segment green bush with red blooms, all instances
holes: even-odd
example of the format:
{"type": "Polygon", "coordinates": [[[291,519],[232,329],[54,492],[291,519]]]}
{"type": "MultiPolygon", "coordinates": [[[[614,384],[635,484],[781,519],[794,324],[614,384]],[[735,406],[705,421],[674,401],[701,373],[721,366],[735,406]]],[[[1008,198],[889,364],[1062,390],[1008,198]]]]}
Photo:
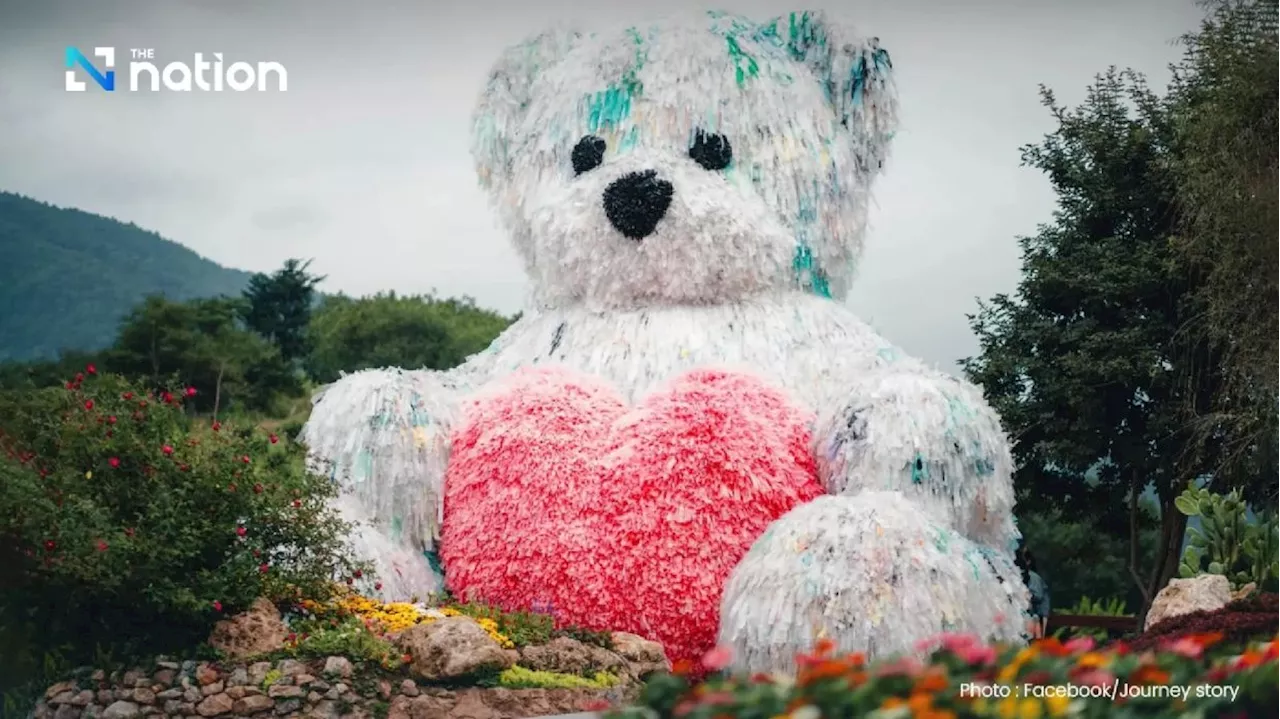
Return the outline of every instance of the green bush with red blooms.
{"type": "Polygon", "coordinates": [[[303,448],[262,431],[191,418],[182,403],[195,392],[181,387],[149,389],[88,367],[61,388],[0,392],[0,568],[0,643],[10,651],[0,652],[0,689],[16,676],[33,675],[51,656],[65,658],[57,663],[93,661],[92,653],[179,652],[201,644],[217,619],[248,606],[256,597],[326,599],[336,581],[364,569],[348,558],[344,541],[348,528],[329,507],[336,487],[326,478],[306,472],[303,448]]]}
{"type": "Polygon", "coordinates": [[[988,646],[969,636],[944,635],[923,649],[929,654],[927,660],[899,659],[867,663],[860,655],[834,656],[829,642],[820,642],[813,655],[799,657],[796,676],[734,676],[721,672],[731,659],[725,650],[711,650],[700,667],[683,666],[649,680],[635,706],[607,713],[608,719],[883,719],[959,719],[963,718],[1038,719],[1042,717],[1178,717],[1246,719],[1277,716],[1277,639],[1240,649],[1223,643],[1221,634],[1183,636],[1153,651],[1135,652],[1121,642],[1100,648],[1088,637],[1063,642],[1052,637],[1024,647],[988,646]],[[703,682],[691,678],[712,671],[703,682]]]}

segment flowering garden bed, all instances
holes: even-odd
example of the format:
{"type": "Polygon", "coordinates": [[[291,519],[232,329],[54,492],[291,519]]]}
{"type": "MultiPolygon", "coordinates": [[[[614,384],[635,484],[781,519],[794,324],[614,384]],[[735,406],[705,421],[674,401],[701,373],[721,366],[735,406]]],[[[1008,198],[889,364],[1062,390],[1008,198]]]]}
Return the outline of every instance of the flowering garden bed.
{"type": "MultiPolygon", "coordinates": [[[[903,659],[867,663],[860,655],[834,656],[829,643],[820,643],[814,655],[801,657],[797,677],[712,675],[706,682],[694,683],[688,676],[698,667],[680,666],[674,674],[652,678],[635,706],[606,715],[611,719],[709,719],[865,717],[869,719],[991,717],[1035,719],[1041,717],[1218,717],[1240,719],[1277,716],[1277,640],[1254,644],[1241,651],[1224,644],[1220,633],[1183,636],[1155,651],[1133,651],[1121,641],[1101,648],[1090,639],[1069,640],[1045,639],[1026,647],[993,647],[964,636],[941,636],[926,661],[903,659]]],[[[727,656],[713,650],[700,669],[715,671],[727,665],[727,656]]]]}

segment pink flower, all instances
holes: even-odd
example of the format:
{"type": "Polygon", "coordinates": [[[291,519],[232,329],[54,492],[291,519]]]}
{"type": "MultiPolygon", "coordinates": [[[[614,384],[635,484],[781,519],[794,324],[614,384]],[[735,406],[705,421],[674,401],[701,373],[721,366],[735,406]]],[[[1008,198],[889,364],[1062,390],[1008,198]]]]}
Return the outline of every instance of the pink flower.
{"type": "Polygon", "coordinates": [[[187,387],[185,390],[185,396],[190,397],[196,396],[197,392],[196,388],[192,387],[187,387]]]}
{"type": "Polygon", "coordinates": [[[212,602],[213,609],[217,612],[221,612],[223,608],[222,602],[216,600],[212,602]]]}
{"type": "Polygon", "coordinates": [[[952,651],[963,661],[970,665],[985,665],[994,663],[997,658],[997,653],[995,649],[989,646],[985,646],[980,644],[975,644],[969,647],[959,648],[952,651]]]}
{"type": "Polygon", "coordinates": [[[173,447],[169,445],[164,445],[162,448],[162,452],[166,455],[172,455],[174,451],[173,447]]]}
{"type": "Polygon", "coordinates": [[[91,375],[96,374],[96,366],[91,363],[86,366],[85,371],[91,375]]]}
{"type": "Polygon", "coordinates": [[[1082,637],[1077,637],[1067,641],[1064,645],[1064,649],[1073,654],[1079,654],[1091,651],[1096,645],[1095,641],[1092,637],[1084,636],[1082,637]]]}
{"type": "Polygon", "coordinates": [[[248,530],[243,526],[239,526],[235,529],[237,536],[242,537],[246,536],[248,530]]]}
{"type": "Polygon", "coordinates": [[[704,654],[701,660],[703,667],[710,671],[717,672],[729,666],[732,660],[732,652],[730,648],[723,646],[717,646],[704,654]]]}
{"type": "Polygon", "coordinates": [[[242,463],[247,464],[249,464],[251,460],[250,461],[250,457],[247,455],[243,455],[241,458],[242,463]]]}
{"type": "Polygon", "coordinates": [[[96,548],[98,552],[103,552],[107,551],[108,547],[108,543],[103,540],[99,540],[96,544],[96,548]]]}
{"type": "Polygon", "coordinates": [[[120,465],[120,459],[116,457],[111,457],[108,461],[109,466],[113,468],[118,468],[120,465]]]}
{"type": "Polygon", "coordinates": [[[1198,659],[1203,655],[1204,648],[1200,643],[1189,637],[1185,637],[1169,643],[1164,648],[1170,652],[1191,659],[1198,659]]]}
{"type": "Polygon", "coordinates": [[[1093,669],[1078,674],[1074,676],[1074,681],[1079,684],[1093,686],[1105,686],[1114,684],[1116,677],[1111,672],[1097,669],[1093,669]]]}
{"type": "Polygon", "coordinates": [[[94,407],[94,401],[90,399],[91,400],[85,400],[84,405],[85,410],[92,410],[94,407]]]}

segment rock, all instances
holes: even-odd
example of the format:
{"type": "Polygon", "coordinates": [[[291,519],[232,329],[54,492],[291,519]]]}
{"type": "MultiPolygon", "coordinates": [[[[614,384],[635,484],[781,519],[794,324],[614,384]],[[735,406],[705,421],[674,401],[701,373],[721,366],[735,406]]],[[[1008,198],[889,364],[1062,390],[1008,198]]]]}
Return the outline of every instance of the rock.
{"type": "Polygon", "coordinates": [[[246,685],[250,683],[247,670],[243,667],[236,667],[231,673],[226,680],[226,685],[229,687],[246,685]]]}
{"type": "Polygon", "coordinates": [[[91,690],[86,689],[76,694],[70,703],[75,706],[80,707],[85,707],[93,703],[96,694],[91,690]]]}
{"type": "Polygon", "coordinates": [[[183,691],[183,700],[192,703],[199,702],[203,696],[199,689],[193,687],[189,687],[183,691]]]}
{"type": "Polygon", "coordinates": [[[340,656],[331,656],[326,658],[322,673],[326,676],[344,678],[349,678],[353,671],[353,667],[351,663],[347,658],[340,656]]]}
{"type": "Polygon", "coordinates": [[[390,682],[384,679],[377,682],[378,696],[384,700],[389,700],[392,695],[392,687],[390,682]]]}
{"type": "Polygon", "coordinates": [[[231,686],[226,688],[225,693],[234,700],[240,699],[247,696],[246,687],[242,686],[231,686]]]}
{"type": "Polygon", "coordinates": [[[152,674],[152,680],[154,683],[161,684],[167,687],[172,685],[176,675],[175,670],[169,669],[162,669],[152,674]]]}
{"type": "Polygon", "coordinates": [[[282,716],[289,715],[301,709],[302,703],[300,699],[288,699],[277,704],[275,711],[276,714],[282,716]]]}
{"type": "Polygon", "coordinates": [[[322,680],[316,680],[310,685],[312,689],[320,692],[324,692],[330,690],[330,685],[326,682],[322,680]]]}
{"type": "Polygon", "coordinates": [[[181,665],[177,663],[170,661],[157,661],[156,665],[158,669],[167,669],[176,671],[181,669],[181,665]]]}
{"type": "Polygon", "coordinates": [[[662,671],[669,671],[671,667],[661,644],[627,632],[613,632],[611,636],[614,652],[628,663],[634,676],[638,679],[642,679],[649,674],[662,671]]]}
{"type": "Polygon", "coordinates": [[[223,681],[216,681],[212,683],[204,685],[200,689],[202,696],[209,696],[223,692],[225,687],[223,681]]]}
{"type": "Polygon", "coordinates": [[[183,703],[175,699],[165,700],[163,707],[164,714],[171,715],[182,713],[182,705],[183,703]]]}
{"type": "Polygon", "coordinates": [[[105,671],[101,669],[97,669],[91,673],[90,680],[94,682],[104,682],[106,679],[106,675],[105,671]]]}
{"type": "Polygon", "coordinates": [[[587,644],[568,637],[559,637],[543,645],[527,646],[521,652],[520,664],[534,670],[574,674],[589,676],[600,671],[606,671],[618,675],[630,674],[628,665],[619,655],[597,646],[587,644]]]}
{"type": "Polygon", "coordinates": [[[306,692],[300,687],[290,685],[278,684],[274,684],[267,689],[267,696],[273,698],[294,698],[303,696],[306,692]]]}
{"type": "Polygon", "coordinates": [[[1249,582],[1249,583],[1231,592],[1231,600],[1235,601],[1249,597],[1252,594],[1257,590],[1257,586],[1255,582],[1249,582]]]}
{"type": "Polygon", "coordinates": [[[61,692],[48,701],[50,705],[57,706],[66,704],[70,704],[77,694],[73,689],[69,689],[69,690],[61,692]]]}
{"type": "Polygon", "coordinates": [[[273,667],[270,662],[256,662],[248,667],[247,673],[249,679],[248,683],[252,685],[261,685],[268,673],[272,671],[273,667]]]}
{"type": "Polygon", "coordinates": [[[136,703],[142,705],[153,705],[157,698],[155,693],[148,689],[139,688],[132,691],[132,700],[136,703]]]}
{"type": "Polygon", "coordinates": [[[105,706],[110,705],[114,700],[114,691],[104,689],[98,691],[95,696],[96,703],[105,706]]]}
{"type": "Polygon", "coordinates": [[[64,693],[76,690],[78,687],[74,681],[64,681],[51,685],[46,691],[44,696],[46,700],[51,700],[55,697],[64,693]]]}
{"type": "Polygon", "coordinates": [[[306,665],[302,662],[291,659],[286,659],[279,662],[277,668],[283,677],[294,677],[306,673],[307,669],[306,665]]]}
{"type": "Polygon", "coordinates": [[[133,719],[141,714],[139,708],[136,704],[125,701],[116,701],[106,707],[102,714],[102,719],[133,719]]]}
{"type": "Polygon", "coordinates": [[[179,699],[183,694],[182,690],[175,688],[167,689],[156,694],[156,699],[164,701],[179,699]]]}
{"type": "Polygon", "coordinates": [[[409,697],[415,697],[419,696],[420,692],[415,682],[411,679],[406,679],[401,682],[399,689],[400,693],[409,697]]]}
{"type": "Polygon", "coordinates": [[[216,668],[208,664],[201,664],[194,670],[194,677],[197,683],[201,686],[212,684],[220,679],[220,674],[216,668]]]}
{"type": "Polygon", "coordinates": [[[54,719],[79,719],[82,713],[83,709],[69,704],[63,704],[58,707],[54,714],[54,719]]]}
{"type": "Polygon", "coordinates": [[[501,670],[511,666],[512,660],[482,627],[469,617],[451,617],[413,626],[398,635],[394,641],[399,649],[411,655],[412,661],[410,668],[413,673],[430,681],[460,678],[487,670],[501,670]]]}
{"type": "MultiPolygon", "coordinates": [[[[337,719],[340,715],[336,701],[324,700],[316,703],[316,704],[307,715],[313,719],[337,719]]],[[[389,711],[387,719],[391,719],[391,714],[389,711]]]]}
{"type": "Polygon", "coordinates": [[[196,706],[196,713],[203,717],[211,717],[229,713],[233,711],[234,701],[224,693],[211,695],[205,698],[196,706]]]}
{"type": "Polygon", "coordinates": [[[209,645],[221,651],[229,658],[238,659],[265,654],[283,647],[289,632],[277,608],[268,599],[260,598],[245,612],[220,621],[215,626],[208,641],[209,645]]]}
{"type": "Polygon", "coordinates": [[[232,710],[236,715],[247,715],[269,710],[274,708],[275,704],[274,700],[266,696],[260,695],[254,696],[246,696],[234,702],[232,710]]]}
{"type": "Polygon", "coordinates": [[[137,688],[140,682],[146,682],[141,686],[150,686],[148,674],[139,669],[130,669],[124,673],[123,677],[119,681],[120,685],[127,688],[137,688]]]}
{"type": "Polygon", "coordinates": [[[1144,631],[1163,620],[1197,611],[1214,611],[1223,607],[1231,600],[1231,591],[1227,578],[1221,575],[1204,574],[1185,579],[1174,578],[1159,592],[1148,611],[1144,625],[1144,631]]]}

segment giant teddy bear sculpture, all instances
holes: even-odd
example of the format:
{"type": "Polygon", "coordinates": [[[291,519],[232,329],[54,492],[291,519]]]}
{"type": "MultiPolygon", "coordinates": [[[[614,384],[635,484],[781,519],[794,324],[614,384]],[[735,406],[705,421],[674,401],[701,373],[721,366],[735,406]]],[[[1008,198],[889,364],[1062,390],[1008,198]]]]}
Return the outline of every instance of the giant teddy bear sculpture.
{"type": "Polygon", "coordinates": [[[513,610],[549,611],[564,623],[639,633],[663,641],[671,658],[694,658],[718,642],[731,648],[741,670],[783,670],[819,637],[872,656],[907,650],[940,631],[965,631],[1004,641],[1018,638],[1027,593],[1013,564],[1011,457],[998,419],[974,387],[903,355],[843,305],[862,246],[872,183],[884,164],[896,121],[890,57],[878,43],[819,13],[795,13],[763,23],[715,11],[602,34],[548,31],[510,50],[495,65],[475,115],[472,154],[533,284],[529,309],[486,350],[450,371],[384,369],[355,372],[321,391],[303,435],[314,457],[344,488],[339,508],[360,526],[354,542],[377,563],[384,594],[404,598],[441,589],[513,610]]]}

